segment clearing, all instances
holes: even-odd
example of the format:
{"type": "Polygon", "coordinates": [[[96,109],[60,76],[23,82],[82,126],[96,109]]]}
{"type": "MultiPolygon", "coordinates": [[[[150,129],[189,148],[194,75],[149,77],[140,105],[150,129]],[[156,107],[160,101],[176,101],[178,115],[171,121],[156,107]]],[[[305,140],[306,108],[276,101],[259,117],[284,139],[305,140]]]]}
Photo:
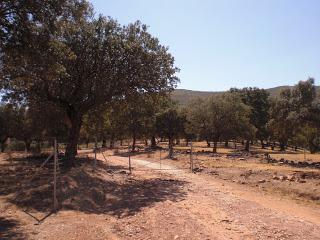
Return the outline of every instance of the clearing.
{"type": "Polygon", "coordinates": [[[58,197],[61,210],[56,214],[51,214],[52,204],[52,187],[50,166],[43,170],[38,169],[44,159],[27,158],[22,154],[15,154],[13,160],[8,160],[5,154],[1,154],[0,167],[0,239],[6,239],[309,239],[319,239],[320,233],[319,184],[319,169],[297,168],[291,166],[263,163],[254,156],[236,158],[224,155],[198,155],[195,161],[196,173],[188,171],[189,155],[180,154],[176,160],[159,159],[160,151],[151,154],[147,153],[139,153],[132,157],[133,173],[129,175],[128,166],[128,157],[124,154],[113,155],[113,151],[104,152],[106,159],[99,153],[97,167],[93,169],[93,153],[83,152],[82,158],[78,160],[79,166],[67,173],[60,171],[58,197]],[[293,177],[287,180],[288,174],[293,177]],[[291,194],[285,192],[286,187],[291,194]],[[286,180],[280,177],[286,175],[286,180]]]}

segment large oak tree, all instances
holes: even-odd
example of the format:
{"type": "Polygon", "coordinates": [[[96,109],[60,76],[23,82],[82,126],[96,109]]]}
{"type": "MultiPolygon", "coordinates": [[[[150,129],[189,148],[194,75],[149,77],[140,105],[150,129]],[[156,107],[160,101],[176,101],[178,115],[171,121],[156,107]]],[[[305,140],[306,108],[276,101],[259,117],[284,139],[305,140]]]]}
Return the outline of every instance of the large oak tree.
{"type": "Polygon", "coordinates": [[[15,30],[10,34],[3,29],[2,33],[6,40],[2,47],[2,86],[6,92],[6,96],[27,102],[32,101],[46,102],[64,110],[68,121],[69,128],[66,152],[69,165],[73,165],[74,158],[77,153],[77,144],[84,114],[95,108],[118,99],[124,99],[137,92],[157,92],[170,91],[175,85],[178,80],[175,74],[178,69],[174,67],[174,58],[168,53],[168,49],[160,44],[158,40],[149,34],[146,26],[138,22],[125,26],[121,26],[113,19],[100,16],[96,19],[89,4],[85,1],[63,1],[66,7],[53,12],[57,7],[55,1],[45,1],[43,5],[39,4],[36,9],[32,8],[25,12],[24,24],[21,25],[19,20],[14,26],[15,30]],[[38,17],[38,12],[44,13],[49,12],[50,19],[38,17]],[[24,30],[20,29],[21,26],[29,26],[24,30]]]}

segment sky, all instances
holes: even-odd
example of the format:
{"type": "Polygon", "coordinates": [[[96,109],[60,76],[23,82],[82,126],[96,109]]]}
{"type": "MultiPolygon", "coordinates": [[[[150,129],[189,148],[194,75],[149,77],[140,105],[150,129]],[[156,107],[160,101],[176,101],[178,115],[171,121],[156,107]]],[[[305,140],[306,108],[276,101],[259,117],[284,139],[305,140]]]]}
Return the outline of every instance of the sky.
{"type": "Polygon", "coordinates": [[[320,0],[314,0],[91,0],[96,13],[111,17],[119,21],[123,25],[139,20],[149,27],[149,32],[160,40],[161,44],[169,47],[169,51],[175,58],[176,66],[180,68],[178,88],[207,91],[220,91],[227,90],[232,87],[254,87],[267,88],[285,85],[294,85],[300,80],[304,80],[310,77],[315,78],[316,85],[320,85],[320,0]]]}

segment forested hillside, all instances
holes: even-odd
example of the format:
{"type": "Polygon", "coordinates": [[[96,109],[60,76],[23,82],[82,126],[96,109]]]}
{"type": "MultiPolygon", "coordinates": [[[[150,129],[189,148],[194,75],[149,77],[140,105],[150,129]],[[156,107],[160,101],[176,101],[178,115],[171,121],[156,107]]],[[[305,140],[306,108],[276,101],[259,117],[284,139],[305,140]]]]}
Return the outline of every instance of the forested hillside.
{"type": "MultiPolygon", "coordinates": [[[[173,93],[172,94],[172,99],[183,105],[186,105],[198,97],[205,98],[212,95],[218,95],[225,92],[213,91],[197,91],[182,89],[175,89],[173,93]]],[[[280,92],[285,89],[289,88],[293,88],[293,86],[279,86],[272,88],[266,89],[270,94],[271,97],[275,97],[279,96],[280,92]]],[[[316,86],[318,97],[320,94],[320,86],[316,86]]]]}

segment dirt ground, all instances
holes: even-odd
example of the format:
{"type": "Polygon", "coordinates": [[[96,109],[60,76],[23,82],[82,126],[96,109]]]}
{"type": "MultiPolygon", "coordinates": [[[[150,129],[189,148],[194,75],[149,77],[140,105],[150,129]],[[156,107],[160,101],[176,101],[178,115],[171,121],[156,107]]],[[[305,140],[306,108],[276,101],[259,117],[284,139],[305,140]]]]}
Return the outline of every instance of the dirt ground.
{"type": "Polygon", "coordinates": [[[310,168],[297,168],[275,164],[267,164],[254,157],[244,157],[230,158],[225,155],[198,156],[194,163],[197,172],[191,174],[188,155],[177,154],[177,160],[167,160],[164,152],[160,161],[160,152],[152,153],[141,153],[131,156],[132,174],[129,174],[128,165],[129,158],[125,153],[114,156],[109,152],[99,153],[96,170],[93,166],[93,154],[83,152],[77,167],[68,172],[61,170],[59,174],[58,197],[60,210],[56,213],[51,213],[52,205],[52,165],[39,170],[43,158],[27,158],[21,154],[15,154],[13,160],[8,160],[6,155],[0,155],[0,239],[309,239],[320,239],[319,170],[310,168]],[[292,180],[287,178],[293,174],[292,180]],[[287,193],[282,189],[287,189],[287,193]]]}
{"type": "MultiPolygon", "coordinates": [[[[264,155],[248,154],[235,155],[229,154],[212,154],[194,153],[192,156],[194,169],[197,174],[203,176],[210,176],[216,180],[223,180],[229,184],[234,183],[248,187],[253,191],[261,191],[269,193],[278,197],[287,198],[303,204],[307,204],[311,206],[320,207],[320,169],[312,167],[300,166],[286,164],[280,161],[275,163],[271,163],[266,160],[264,155]]],[[[161,164],[169,164],[182,169],[189,169],[191,163],[190,158],[190,154],[186,154],[178,152],[175,155],[175,160],[164,158],[168,154],[162,150],[161,157],[161,164]]],[[[131,158],[142,158],[151,161],[160,166],[160,151],[150,153],[137,153],[131,158]]]]}

